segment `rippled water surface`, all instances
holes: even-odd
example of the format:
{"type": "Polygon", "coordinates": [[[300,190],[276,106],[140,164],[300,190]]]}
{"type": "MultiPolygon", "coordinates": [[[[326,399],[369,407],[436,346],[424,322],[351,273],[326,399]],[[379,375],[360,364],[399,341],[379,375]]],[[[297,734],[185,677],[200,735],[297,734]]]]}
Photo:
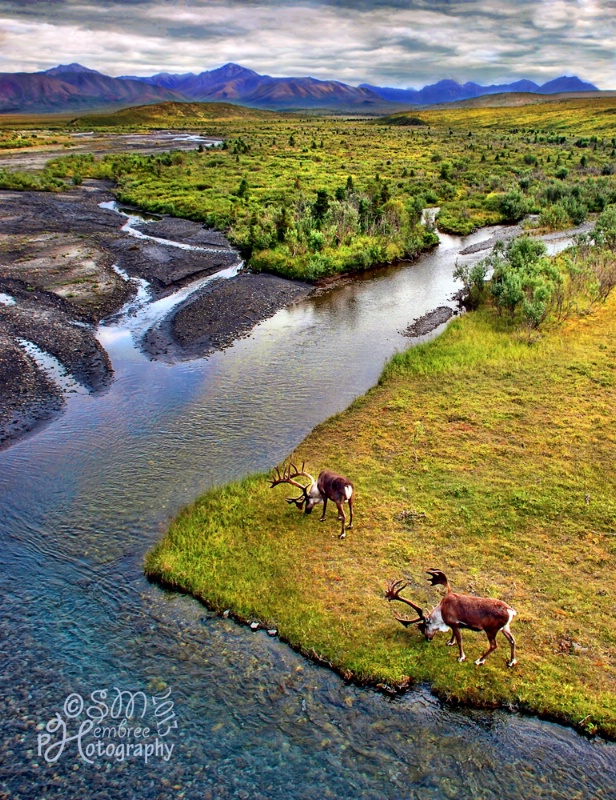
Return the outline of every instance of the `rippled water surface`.
{"type": "MultiPolygon", "coordinates": [[[[0,454],[0,499],[3,685],[0,694],[0,796],[31,798],[290,798],[616,798],[616,748],[600,742],[588,742],[566,728],[509,714],[447,710],[423,688],[393,700],[372,691],[345,685],[338,677],[305,661],[276,639],[213,616],[190,598],[162,591],[142,578],[142,559],[180,508],[209,487],[276,464],[317,424],[375,383],[387,358],[410,343],[399,333],[413,320],[449,299],[455,288],[451,277],[458,250],[489,233],[464,238],[444,237],[440,248],[414,264],[378,271],[322,296],[283,310],[229,349],[204,360],[172,365],[148,361],[133,341],[156,314],[141,303],[100,328],[100,338],[112,358],[116,379],[104,396],[73,395],[62,418],[0,454]],[[37,746],[45,724],[63,709],[66,696],[114,688],[142,690],[150,697],[170,689],[178,726],[164,738],[175,746],[168,762],[161,757],[120,759],[103,755],[86,764],[73,741],[53,764],[37,746]]],[[[72,733],[80,718],[69,721],[72,733]]]]}

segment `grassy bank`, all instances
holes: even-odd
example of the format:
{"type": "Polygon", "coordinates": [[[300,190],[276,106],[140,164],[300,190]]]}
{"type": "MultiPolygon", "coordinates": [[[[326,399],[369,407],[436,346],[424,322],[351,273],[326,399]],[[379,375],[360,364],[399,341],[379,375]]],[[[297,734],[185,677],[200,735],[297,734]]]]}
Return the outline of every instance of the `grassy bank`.
{"type": "Polygon", "coordinates": [[[315,514],[306,518],[284,502],[284,486],[271,490],[264,474],[210,492],[176,518],[165,538],[147,558],[146,572],[151,578],[188,592],[220,611],[229,607],[238,618],[272,624],[292,646],[331,665],[353,680],[399,686],[426,680],[442,698],[466,703],[522,709],[616,738],[616,622],[613,577],[616,560],[616,383],[616,295],[592,312],[546,331],[533,345],[490,307],[455,320],[439,339],[393,358],[378,385],[347,410],[316,428],[295,454],[315,474],[325,466],[346,474],[356,484],[356,527],[340,542],[334,510],[321,525],[315,514]],[[444,633],[428,644],[415,629],[405,630],[393,619],[393,608],[382,598],[387,580],[409,575],[408,596],[428,608],[437,603],[441,593],[426,584],[424,570],[432,566],[445,570],[455,590],[503,598],[519,611],[512,628],[519,647],[519,666],[507,670],[505,640],[481,669],[471,663],[486,647],[484,634],[464,633],[468,662],[459,665],[444,633]]]}

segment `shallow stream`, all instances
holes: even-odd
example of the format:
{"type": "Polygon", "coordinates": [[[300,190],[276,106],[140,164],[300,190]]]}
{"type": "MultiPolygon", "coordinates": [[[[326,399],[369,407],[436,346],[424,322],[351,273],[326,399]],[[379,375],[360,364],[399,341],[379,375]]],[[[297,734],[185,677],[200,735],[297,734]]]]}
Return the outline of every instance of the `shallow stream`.
{"type": "MultiPolygon", "coordinates": [[[[276,639],[212,615],[191,598],[162,591],[142,576],[143,555],[162,536],[170,517],[208,488],[274,465],[285,457],[317,423],[344,407],[375,383],[388,357],[411,344],[399,331],[438,305],[452,305],[453,273],[458,250],[491,235],[489,230],[464,239],[443,235],[441,246],[413,263],[376,271],[277,313],[232,347],[207,359],[173,364],[149,361],[134,344],[137,337],[175,302],[172,298],[156,311],[142,285],[138,301],[100,327],[99,337],[112,359],[116,379],[104,396],[73,394],[63,417],[0,454],[0,483],[2,691],[0,695],[0,796],[27,798],[327,798],[568,798],[616,798],[616,746],[584,739],[565,727],[501,712],[456,711],[443,706],[423,687],[395,699],[348,685],[332,673],[306,661],[276,639]],[[62,723],[72,737],[86,719],[122,690],[144,691],[149,737],[174,748],[144,753],[117,749],[125,734],[110,733],[102,753],[87,749],[96,739],[83,739],[84,759],[78,737],[53,750],[62,723]],[[162,706],[168,725],[160,728],[162,706]]],[[[122,721],[110,713],[106,723],[122,721]]]]}

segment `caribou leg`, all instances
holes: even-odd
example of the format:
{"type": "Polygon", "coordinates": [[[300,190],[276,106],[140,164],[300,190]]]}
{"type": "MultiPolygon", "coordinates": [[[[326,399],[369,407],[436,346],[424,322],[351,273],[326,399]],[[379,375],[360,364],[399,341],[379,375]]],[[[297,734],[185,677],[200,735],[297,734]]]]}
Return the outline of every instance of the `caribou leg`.
{"type": "Polygon", "coordinates": [[[508,667],[511,667],[518,663],[515,657],[515,640],[509,629],[508,625],[501,629],[503,633],[510,643],[511,649],[511,657],[507,664],[508,667]]]}
{"type": "Polygon", "coordinates": [[[457,625],[452,625],[452,635],[454,636],[459,649],[459,656],[458,661],[461,662],[467,660],[463,649],[461,632],[457,625]]]}
{"type": "Polygon", "coordinates": [[[338,510],[338,518],[341,522],[341,532],[339,538],[345,538],[345,527],[346,517],[344,512],[343,503],[342,501],[336,503],[338,510]]]}
{"type": "Polygon", "coordinates": [[[492,636],[488,635],[489,642],[489,646],[488,650],[483,653],[481,657],[477,659],[474,663],[478,666],[484,664],[487,658],[498,646],[496,640],[494,633],[492,636]]]}
{"type": "Polygon", "coordinates": [[[325,516],[327,505],[328,500],[327,496],[324,496],[323,501],[323,511],[319,521],[325,521],[325,516]]]}

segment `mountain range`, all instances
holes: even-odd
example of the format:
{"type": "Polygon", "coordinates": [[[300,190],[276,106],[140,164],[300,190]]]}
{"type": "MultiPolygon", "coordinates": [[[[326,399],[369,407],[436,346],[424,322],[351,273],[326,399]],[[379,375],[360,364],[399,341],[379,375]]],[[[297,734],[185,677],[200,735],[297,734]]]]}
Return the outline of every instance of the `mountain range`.
{"type": "Polygon", "coordinates": [[[384,99],[393,102],[409,105],[421,105],[425,106],[449,102],[454,102],[491,94],[510,93],[526,93],[543,94],[572,93],[594,91],[600,91],[592,84],[582,81],[576,76],[562,76],[540,85],[525,79],[507,84],[495,84],[487,86],[482,86],[476,83],[468,82],[462,85],[452,80],[442,80],[434,84],[428,85],[421,90],[388,88],[362,84],[360,86],[377,94],[384,99]]]}
{"type": "Polygon", "coordinates": [[[324,81],[309,77],[274,78],[232,63],[219,68],[199,73],[172,74],[164,72],[147,77],[133,76],[111,77],[78,64],[61,65],[39,73],[0,73],[0,113],[44,113],[125,107],[170,101],[225,102],[272,110],[285,110],[318,108],[373,113],[389,113],[410,106],[423,106],[463,100],[489,94],[508,92],[528,92],[540,94],[598,91],[596,87],[577,78],[563,76],[540,86],[532,81],[523,80],[508,84],[484,86],[474,83],[460,84],[452,80],[443,80],[419,90],[381,87],[365,84],[355,87],[336,81],[324,81]]]}

